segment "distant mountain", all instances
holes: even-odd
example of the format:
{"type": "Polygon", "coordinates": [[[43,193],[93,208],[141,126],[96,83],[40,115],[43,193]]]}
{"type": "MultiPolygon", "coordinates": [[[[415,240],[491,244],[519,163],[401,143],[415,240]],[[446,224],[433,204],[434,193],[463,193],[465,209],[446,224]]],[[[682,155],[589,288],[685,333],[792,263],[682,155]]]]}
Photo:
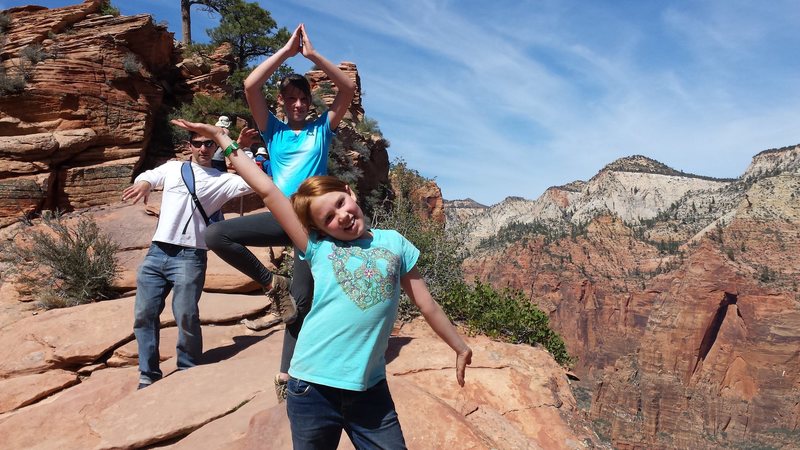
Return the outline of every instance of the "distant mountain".
{"type": "MultiPolygon", "coordinates": [[[[683,199],[692,197],[695,203],[727,202],[736,198],[736,190],[725,189],[736,183],[737,179],[719,179],[680,172],[652,159],[639,155],[619,159],[607,165],[588,181],[577,180],[564,185],[548,188],[537,200],[528,200],[518,197],[510,197],[491,207],[471,209],[469,214],[450,212],[451,203],[446,204],[446,213],[450,226],[466,222],[472,231],[469,244],[474,249],[481,241],[496,235],[502,228],[513,224],[543,224],[567,232],[573,227],[587,223],[597,216],[607,214],[619,217],[627,223],[640,223],[644,220],[650,220],[671,208],[679,207],[683,199]]],[[[719,215],[712,214],[708,220],[715,220],[719,215]]]]}
{"type": "Polygon", "coordinates": [[[591,417],[598,433],[609,437],[615,448],[796,448],[800,409],[800,359],[797,354],[800,337],[800,166],[800,145],[759,152],[738,179],[718,179],[680,172],[640,155],[615,160],[589,180],[548,188],[536,201],[510,197],[463,222],[471,233],[471,255],[464,263],[465,279],[477,278],[500,288],[517,288],[549,315],[551,325],[562,335],[577,363],[576,397],[591,417]]]}

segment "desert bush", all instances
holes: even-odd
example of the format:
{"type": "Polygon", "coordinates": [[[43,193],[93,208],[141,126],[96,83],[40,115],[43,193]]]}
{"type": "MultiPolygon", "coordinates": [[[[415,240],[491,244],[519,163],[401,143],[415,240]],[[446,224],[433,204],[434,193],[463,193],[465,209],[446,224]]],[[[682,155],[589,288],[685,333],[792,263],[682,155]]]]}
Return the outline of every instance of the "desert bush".
{"type": "Polygon", "coordinates": [[[451,319],[464,324],[472,331],[483,333],[492,338],[516,344],[541,345],[550,352],[558,363],[564,366],[569,366],[574,363],[561,336],[550,328],[548,316],[529,300],[521,291],[508,289],[500,291],[476,279],[472,287],[463,282],[452,286],[440,299],[440,304],[451,319]]]}
{"type": "Polygon", "coordinates": [[[119,17],[121,13],[119,9],[111,4],[110,0],[102,2],[99,12],[102,15],[111,15],[115,17],[119,17]]]}
{"type": "Polygon", "coordinates": [[[353,163],[351,156],[351,150],[359,150],[347,147],[339,135],[335,135],[332,140],[329,153],[329,157],[327,166],[329,174],[338,178],[347,183],[352,187],[356,189],[359,180],[363,178],[364,174],[363,170],[353,163]]]}
{"type": "Polygon", "coordinates": [[[40,43],[33,43],[21,49],[20,53],[20,57],[25,59],[31,63],[34,64],[38,63],[53,56],[45,50],[40,43]]]}
{"type": "Polygon", "coordinates": [[[5,95],[12,95],[23,91],[27,83],[25,77],[20,73],[10,74],[0,64],[0,96],[5,95]]]}
{"type": "Polygon", "coordinates": [[[124,56],[123,61],[123,68],[127,74],[137,74],[142,70],[142,66],[135,54],[129,52],[124,56]]]}
{"type": "Polygon", "coordinates": [[[364,116],[363,121],[356,123],[356,129],[360,134],[369,136],[372,135],[376,135],[383,136],[379,126],[378,121],[369,117],[364,116]]]}
{"type": "Polygon", "coordinates": [[[0,34],[4,34],[8,29],[10,27],[11,21],[11,17],[7,14],[0,14],[0,34]]]}
{"type": "Polygon", "coordinates": [[[9,272],[15,275],[18,282],[38,299],[40,304],[47,309],[72,306],[115,297],[112,284],[118,273],[118,267],[114,256],[119,246],[108,236],[104,234],[93,220],[81,217],[75,226],[70,226],[58,215],[43,215],[43,222],[48,229],[41,231],[33,231],[28,235],[30,245],[20,244],[11,244],[7,250],[3,252],[3,261],[11,266],[9,272]]]}

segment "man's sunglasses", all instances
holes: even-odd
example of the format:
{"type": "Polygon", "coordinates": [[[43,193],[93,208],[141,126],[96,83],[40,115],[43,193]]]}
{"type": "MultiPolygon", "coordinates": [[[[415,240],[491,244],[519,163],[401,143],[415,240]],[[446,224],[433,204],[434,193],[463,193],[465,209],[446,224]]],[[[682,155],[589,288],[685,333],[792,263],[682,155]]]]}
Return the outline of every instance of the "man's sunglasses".
{"type": "Polygon", "coordinates": [[[213,140],[206,140],[204,141],[189,141],[190,144],[195,148],[200,148],[201,146],[205,146],[206,148],[210,148],[217,145],[216,144],[213,140]]]}

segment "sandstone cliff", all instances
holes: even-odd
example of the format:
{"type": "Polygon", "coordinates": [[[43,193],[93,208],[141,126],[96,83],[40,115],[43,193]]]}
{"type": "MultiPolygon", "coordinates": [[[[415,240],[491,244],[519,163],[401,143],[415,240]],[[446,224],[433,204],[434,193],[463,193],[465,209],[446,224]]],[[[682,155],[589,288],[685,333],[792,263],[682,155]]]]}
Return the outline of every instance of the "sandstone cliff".
{"type": "MultiPolygon", "coordinates": [[[[34,215],[44,209],[74,210],[112,203],[140,170],[150,168],[174,157],[185,158],[173,148],[167,129],[168,112],[198,93],[218,97],[231,94],[225,84],[230,73],[231,47],[223,45],[207,58],[194,54],[184,57],[182,48],[164,26],[155,24],[149,15],[127,16],[99,15],[101,0],[88,0],[78,5],[52,9],[36,6],[12,8],[3,12],[11,21],[3,32],[1,82],[18,76],[25,80],[20,89],[3,91],[0,101],[0,228],[34,215]]],[[[388,142],[380,136],[358,131],[357,124],[364,119],[357,67],[350,62],[339,66],[358,86],[354,100],[339,130],[332,155],[335,164],[357,174],[353,180],[359,192],[367,194],[388,184],[388,142]]],[[[322,71],[312,71],[308,74],[314,93],[329,105],[335,93],[322,71]]],[[[259,201],[250,201],[247,209],[258,207],[259,201]]]]}
{"type": "MultiPolygon", "coordinates": [[[[517,217],[532,223],[554,224],[549,233],[531,225],[525,238],[507,239],[497,235],[464,263],[468,278],[476,275],[497,285],[521,289],[550,314],[551,322],[563,336],[571,353],[579,358],[576,371],[583,381],[576,392],[581,406],[590,410],[597,429],[619,448],[712,448],[741,445],[793,448],[798,437],[800,366],[797,350],[800,343],[800,311],[797,278],[800,267],[795,256],[800,248],[800,211],[796,199],[800,192],[799,146],[760,152],[740,179],[717,180],[677,173],[662,165],[635,157],[610,164],[583,186],[563,209],[565,220],[575,221],[561,230],[550,215],[538,216],[532,206],[550,202],[550,192],[533,202],[526,215],[524,200],[517,200],[517,217]]],[[[497,216],[510,209],[501,202],[485,214],[497,216]]],[[[489,218],[479,216],[476,220],[491,223],[489,218]]]]}

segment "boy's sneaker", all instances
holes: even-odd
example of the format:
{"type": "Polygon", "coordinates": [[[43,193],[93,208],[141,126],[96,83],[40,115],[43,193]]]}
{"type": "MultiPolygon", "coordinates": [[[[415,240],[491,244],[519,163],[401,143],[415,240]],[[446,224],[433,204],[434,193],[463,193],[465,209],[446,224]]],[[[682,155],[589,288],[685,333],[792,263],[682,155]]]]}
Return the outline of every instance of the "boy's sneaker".
{"type": "Polygon", "coordinates": [[[265,294],[273,299],[273,312],[280,316],[281,320],[286,324],[291,324],[296,320],[297,314],[296,303],[289,291],[290,283],[289,279],[283,276],[273,274],[272,279],[272,286],[265,294]]]}
{"type": "Polygon", "coordinates": [[[288,393],[287,380],[283,380],[280,375],[281,374],[276,374],[274,380],[274,385],[278,403],[281,403],[286,400],[288,393]]]}

